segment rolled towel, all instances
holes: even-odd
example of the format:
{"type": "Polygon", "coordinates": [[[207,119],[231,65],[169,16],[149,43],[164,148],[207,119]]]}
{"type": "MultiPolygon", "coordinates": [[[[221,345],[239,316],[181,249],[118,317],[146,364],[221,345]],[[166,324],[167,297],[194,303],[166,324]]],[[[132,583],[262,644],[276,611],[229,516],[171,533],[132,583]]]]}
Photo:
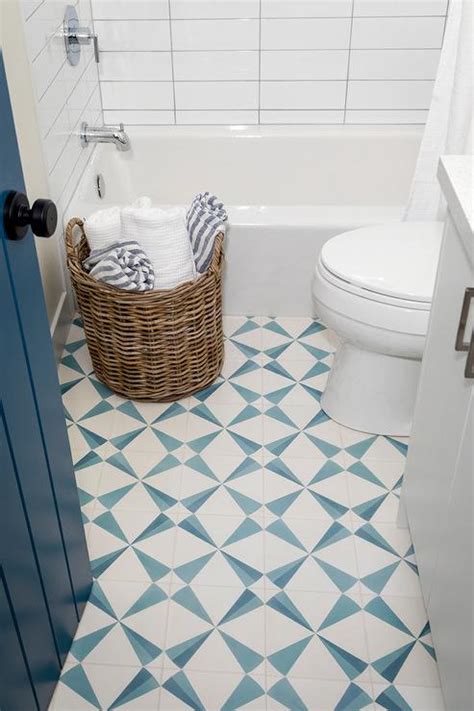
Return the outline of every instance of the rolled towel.
{"type": "Polygon", "coordinates": [[[138,243],[134,241],[116,242],[102,249],[92,251],[83,263],[84,268],[96,279],[110,285],[129,291],[148,291],[154,289],[154,272],[151,262],[138,243]]]}
{"type": "Polygon", "coordinates": [[[155,289],[171,289],[184,282],[192,280],[196,275],[192,251],[186,227],[185,214],[184,208],[173,208],[165,210],[161,208],[132,206],[123,209],[121,213],[121,231],[123,240],[132,240],[138,242],[151,261],[155,274],[155,289]]]}
{"type": "Polygon", "coordinates": [[[188,232],[192,247],[197,272],[202,273],[209,267],[213,254],[215,238],[220,233],[225,233],[225,226],[228,216],[223,204],[215,195],[206,192],[196,195],[187,213],[186,219],[188,232]]]}
{"type": "Polygon", "coordinates": [[[84,222],[84,228],[88,243],[91,251],[101,250],[115,242],[120,241],[121,237],[121,221],[120,216],[121,208],[116,206],[99,210],[90,215],[84,222]]]}

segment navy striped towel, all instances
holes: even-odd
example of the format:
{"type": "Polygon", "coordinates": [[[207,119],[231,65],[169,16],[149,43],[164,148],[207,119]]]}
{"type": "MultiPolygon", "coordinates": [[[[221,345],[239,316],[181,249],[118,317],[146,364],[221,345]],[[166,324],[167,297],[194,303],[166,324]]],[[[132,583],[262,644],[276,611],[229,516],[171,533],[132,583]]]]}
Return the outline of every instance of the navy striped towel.
{"type": "Polygon", "coordinates": [[[225,233],[225,226],[228,216],[223,204],[215,195],[206,192],[196,195],[187,213],[187,227],[192,247],[195,264],[197,272],[202,273],[208,268],[212,258],[215,239],[219,233],[225,233]]]}
{"type": "Polygon", "coordinates": [[[110,285],[129,291],[137,291],[141,292],[153,289],[155,277],[153,268],[149,259],[136,241],[128,241],[124,242],[116,242],[102,249],[92,251],[83,263],[84,268],[96,279],[110,285]]]}

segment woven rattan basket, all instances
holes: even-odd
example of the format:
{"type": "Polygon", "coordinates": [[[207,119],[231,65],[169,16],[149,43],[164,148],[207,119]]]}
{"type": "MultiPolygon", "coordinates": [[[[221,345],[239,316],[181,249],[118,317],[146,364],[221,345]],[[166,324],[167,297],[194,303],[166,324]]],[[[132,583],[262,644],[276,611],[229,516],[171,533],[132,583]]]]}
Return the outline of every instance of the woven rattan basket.
{"type": "Polygon", "coordinates": [[[183,284],[174,289],[132,293],[98,282],[83,269],[82,262],[89,252],[82,219],[74,218],[68,222],[65,235],[67,262],[96,376],[113,391],[133,400],[160,401],[173,401],[203,389],[210,385],[220,373],[223,361],[223,346],[221,276],[223,256],[223,234],[217,237],[212,262],[208,270],[194,281],[183,284]]]}

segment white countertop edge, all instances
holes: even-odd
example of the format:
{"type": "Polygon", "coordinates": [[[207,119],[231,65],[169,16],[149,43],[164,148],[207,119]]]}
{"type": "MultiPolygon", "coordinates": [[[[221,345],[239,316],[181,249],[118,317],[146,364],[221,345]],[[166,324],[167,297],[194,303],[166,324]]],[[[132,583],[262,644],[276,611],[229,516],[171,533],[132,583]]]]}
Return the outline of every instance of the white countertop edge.
{"type": "Polygon", "coordinates": [[[465,244],[466,248],[471,254],[474,247],[473,243],[474,223],[473,207],[474,197],[474,159],[472,155],[447,155],[440,158],[437,175],[452,218],[465,244]]]}

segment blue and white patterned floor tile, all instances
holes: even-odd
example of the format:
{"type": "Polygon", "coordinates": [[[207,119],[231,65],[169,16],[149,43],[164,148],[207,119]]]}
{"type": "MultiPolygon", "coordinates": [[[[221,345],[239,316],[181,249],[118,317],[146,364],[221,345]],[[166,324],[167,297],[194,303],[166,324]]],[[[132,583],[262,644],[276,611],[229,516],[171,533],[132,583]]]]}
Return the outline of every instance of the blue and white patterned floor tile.
{"type": "Polygon", "coordinates": [[[430,630],[422,600],[415,557],[408,531],[395,526],[408,440],[373,436],[342,427],[327,417],[319,405],[337,344],[334,336],[317,321],[301,318],[229,317],[225,319],[225,363],[221,377],[207,390],[172,404],[134,403],[115,395],[95,378],[79,318],[73,324],[59,373],[94,581],[92,593],[50,708],[55,711],[98,709],[246,711],[351,711],[385,709],[392,711],[442,711],[443,705],[430,630]]]}

